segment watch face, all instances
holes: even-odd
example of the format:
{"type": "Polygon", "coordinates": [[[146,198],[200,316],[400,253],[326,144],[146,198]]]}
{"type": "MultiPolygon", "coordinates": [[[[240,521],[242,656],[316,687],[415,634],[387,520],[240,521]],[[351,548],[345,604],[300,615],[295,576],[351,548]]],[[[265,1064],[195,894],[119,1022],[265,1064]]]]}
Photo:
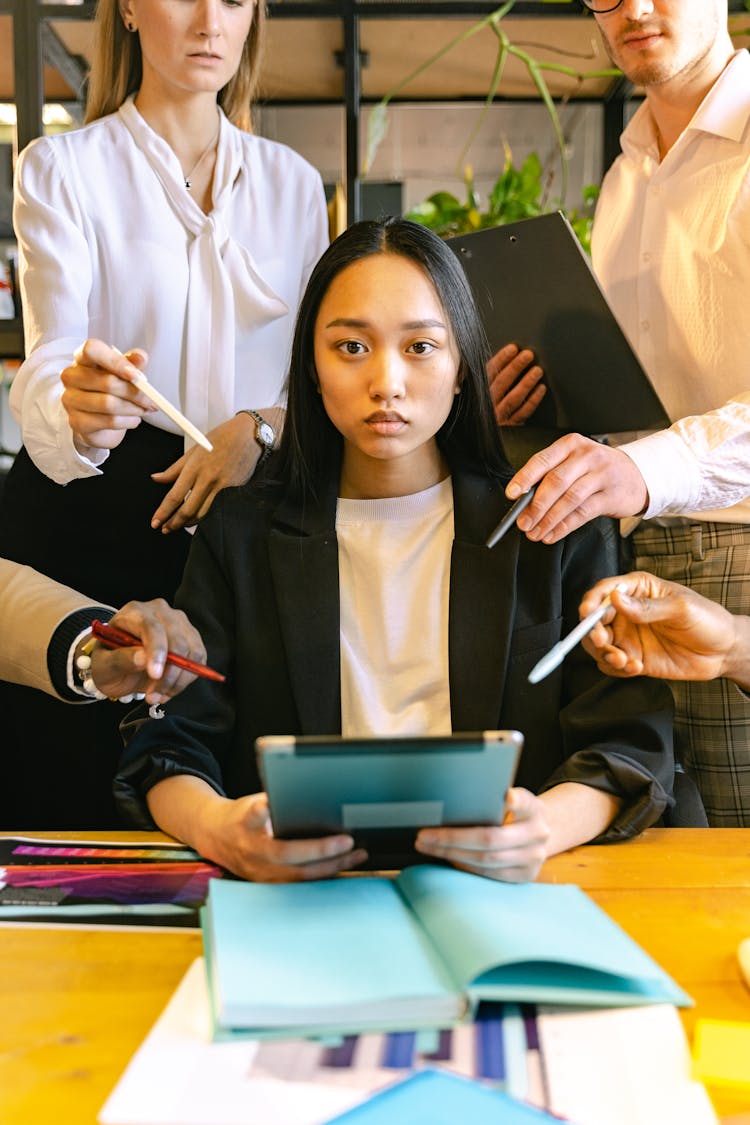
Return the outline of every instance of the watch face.
{"type": "Polygon", "coordinates": [[[264,421],[258,425],[257,434],[259,441],[263,444],[269,447],[273,447],[275,436],[274,430],[269,423],[264,421]]]}

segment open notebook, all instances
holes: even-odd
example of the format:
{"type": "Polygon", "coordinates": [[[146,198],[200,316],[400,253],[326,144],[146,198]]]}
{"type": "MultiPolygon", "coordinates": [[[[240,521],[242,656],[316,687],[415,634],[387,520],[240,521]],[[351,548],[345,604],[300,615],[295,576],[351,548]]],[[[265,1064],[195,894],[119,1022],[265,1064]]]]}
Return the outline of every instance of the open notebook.
{"type": "Polygon", "coordinates": [[[202,920],[209,986],[216,1035],[312,1035],[449,1026],[472,1016],[480,1001],[506,1000],[598,1006],[626,1006],[657,1002],[687,1005],[692,1001],[675,982],[578,887],[538,884],[506,885],[449,868],[427,865],[405,869],[397,878],[353,877],[306,884],[265,885],[213,880],[202,920]]]}

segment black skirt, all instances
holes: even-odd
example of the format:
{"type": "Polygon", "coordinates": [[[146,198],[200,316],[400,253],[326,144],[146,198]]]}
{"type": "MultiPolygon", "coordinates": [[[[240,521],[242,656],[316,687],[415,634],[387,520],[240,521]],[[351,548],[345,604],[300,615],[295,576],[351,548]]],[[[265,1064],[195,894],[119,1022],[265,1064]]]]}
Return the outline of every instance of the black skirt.
{"type": "MultiPolygon", "coordinates": [[[[166,468],[182,454],[183,439],[143,423],[111,453],[100,476],[57,485],[39,471],[22,448],[8,475],[0,506],[0,556],[25,563],[98,601],[119,607],[128,600],[162,597],[171,602],[183,571],[191,536],[183,531],[165,535],[150,528],[151,517],[168,489],[151,481],[149,474],[166,468]]],[[[129,706],[109,703],[65,704],[41,692],[0,682],[0,737],[4,776],[0,792],[0,826],[12,829],[104,829],[118,826],[110,785],[122,745],[118,727],[129,706]]]]}

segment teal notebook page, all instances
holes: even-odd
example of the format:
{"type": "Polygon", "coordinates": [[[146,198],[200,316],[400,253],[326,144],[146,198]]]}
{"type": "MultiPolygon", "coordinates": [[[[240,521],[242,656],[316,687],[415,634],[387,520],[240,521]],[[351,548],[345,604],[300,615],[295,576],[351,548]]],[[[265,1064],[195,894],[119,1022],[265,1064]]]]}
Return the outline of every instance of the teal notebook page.
{"type": "Polygon", "coordinates": [[[561,1120],[470,1080],[441,1071],[426,1069],[401,1082],[387,1088],[360,1105],[329,1121],[326,1125],[501,1125],[541,1125],[561,1120]]]}
{"type": "Polygon", "coordinates": [[[461,981],[473,999],[510,1000],[602,1006],[622,1006],[664,1001],[680,1006],[692,1005],[692,1000],[646,953],[582,891],[573,885],[503,884],[448,868],[425,865],[406,869],[396,878],[402,892],[440,951],[456,981],[461,981]]]}
{"type": "Polygon", "coordinates": [[[293,1029],[295,1034],[374,1029],[412,1029],[421,1018],[431,1025],[454,1023],[465,1005],[430,940],[389,879],[363,877],[336,879],[303,884],[269,885],[213,880],[203,920],[210,990],[215,1022],[221,1028],[241,1028],[260,1034],[276,1028],[293,1029]]]}

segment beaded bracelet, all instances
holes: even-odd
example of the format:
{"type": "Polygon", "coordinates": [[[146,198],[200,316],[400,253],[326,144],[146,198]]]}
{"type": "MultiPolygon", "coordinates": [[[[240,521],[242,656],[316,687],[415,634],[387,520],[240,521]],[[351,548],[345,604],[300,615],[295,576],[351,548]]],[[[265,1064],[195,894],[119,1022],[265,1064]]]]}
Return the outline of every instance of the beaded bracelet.
{"type": "MultiPolygon", "coordinates": [[[[91,673],[92,662],[91,654],[96,644],[96,638],[92,637],[81,647],[80,654],[74,659],[80,682],[80,690],[91,699],[98,700],[109,698],[97,688],[91,673]]],[[[131,693],[115,699],[110,698],[112,702],[129,703],[135,700],[141,700],[145,698],[145,693],[131,693]]]]}

